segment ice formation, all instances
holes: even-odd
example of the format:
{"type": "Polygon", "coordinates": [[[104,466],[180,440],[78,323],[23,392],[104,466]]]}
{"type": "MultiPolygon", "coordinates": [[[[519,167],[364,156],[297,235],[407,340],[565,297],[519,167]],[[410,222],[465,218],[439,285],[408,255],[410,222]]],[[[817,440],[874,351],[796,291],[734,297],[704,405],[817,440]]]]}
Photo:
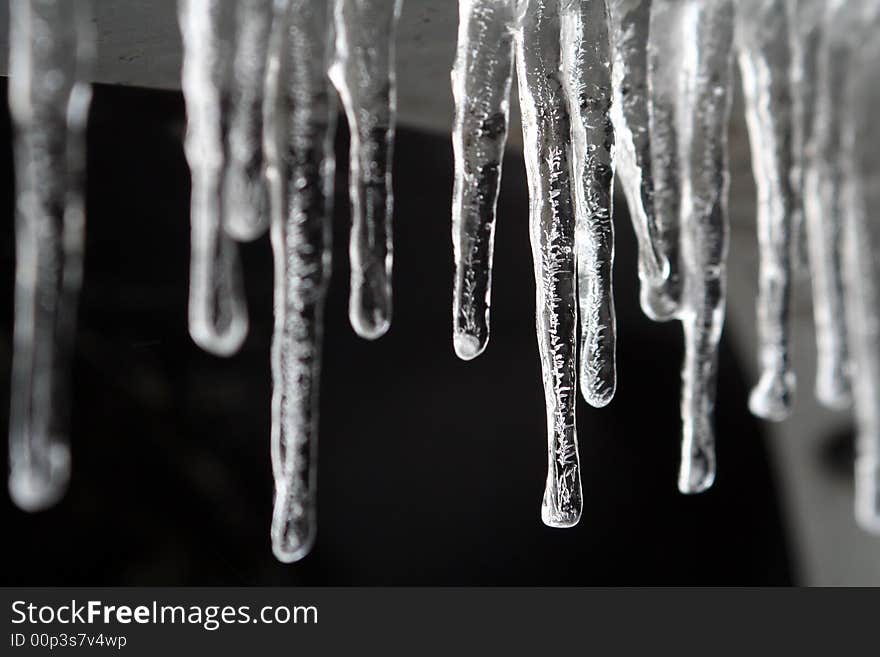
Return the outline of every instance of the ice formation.
{"type": "Polygon", "coordinates": [[[14,348],[9,436],[11,497],[20,508],[33,512],[51,506],[64,494],[70,475],[70,453],[68,437],[69,367],[74,337],[77,302],[82,276],[85,221],[84,193],[85,133],[91,94],[88,82],[94,43],[88,2],[70,2],[66,0],[11,0],[10,9],[9,101],[15,136],[16,202],[15,216],[16,248],[14,348]]]}
{"type": "MultiPolygon", "coordinates": [[[[789,341],[792,290],[804,240],[811,278],[818,354],[816,396],[835,409],[854,401],[859,431],[856,472],[856,516],[866,528],[880,531],[880,271],[880,234],[869,212],[880,203],[880,161],[876,155],[880,2],[867,0],[460,0],[458,44],[453,68],[455,177],[452,211],[454,257],[453,344],[459,358],[474,359],[488,347],[494,231],[514,69],[518,81],[530,202],[530,230],[536,286],[536,324],[547,415],[548,471],[541,516],[547,525],[565,527],[578,523],[582,505],[575,413],[578,392],[596,408],[610,403],[616,387],[612,196],[615,173],[621,182],[638,244],[641,307],[652,320],[680,320],[684,331],[680,491],[693,494],[713,485],[716,464],[713,422],[719,340],[724,316],[727,238],[727,126],[731,104],[734,54],[739,60],[758,201],[756,217],[760,262],[757,296],[760,376],[749,405],[761,417],[780,421],[790,412],[794,387],[789,341]]],[[[275,498],[271,535],[275,556],[288,563],[305,556],[314,541],[319,380],[323,309],[329,275],[337,93],[350,127],[351,273],[350,322],[359,335],[373,339],[387,332],[391,318],[392,206],[391,168],[395,118],[394,34],[402,0],[178,0],[184,51],[182,82],[188,117],[185,151],[192,170],[190,331],[197,344],[221,356],[236,352],[246,335],[248,322],[236,242],[255,239],[269,227],[275,262],[271,443],[275,498]]],[[[87,81],[93,46],[87,3],[62,0],[11,0],[9,99],[15,132],[17,260],[10,449],[10,491],[16,504],[31,511],[47,507],[61,496],[69,476],[66,379],[82,265],[84,132],[90,96],[87,81]]]]}

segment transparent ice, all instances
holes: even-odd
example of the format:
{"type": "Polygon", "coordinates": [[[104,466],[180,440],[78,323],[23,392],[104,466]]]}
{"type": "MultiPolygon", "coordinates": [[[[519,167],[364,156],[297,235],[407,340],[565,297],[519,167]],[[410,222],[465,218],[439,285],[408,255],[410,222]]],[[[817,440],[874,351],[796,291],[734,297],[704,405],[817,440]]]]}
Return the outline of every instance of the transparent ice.
{"type": "Polygon", "coordinates": [[[13,125],[16,180],[15,230],[16,246],[14,347],[10,419],[10,493],[14,502],[25,511],[39,511],[52,505],[64,494],[70,477],[70,453],[68,433],[69,370],[76,322],[77,301],[82,278],[85,222],[84,191],[85,157],[85,132],[90,101],[89,69],[93,59],[94,40],[89,3],[64,0],[10,0],[9,101],[13,125]]]}
{"type": "Polygon", "coordinates": [[[396,85],[394,67],[394,49],[396,24],[401,10],[402,0],[334,0],[335,48],[329,76],[339,92],[348,121],[351,138],[350,145],[349,185],[352,210],[352,225],[349,254],[351,265],[351,283],[349,315],[352,326],[361,337],[375,339],[385,334],[390,326],[392,307],[391,277],[393,253],[392,244],[393,199],[391,173],[396,109],[396,85]]]}

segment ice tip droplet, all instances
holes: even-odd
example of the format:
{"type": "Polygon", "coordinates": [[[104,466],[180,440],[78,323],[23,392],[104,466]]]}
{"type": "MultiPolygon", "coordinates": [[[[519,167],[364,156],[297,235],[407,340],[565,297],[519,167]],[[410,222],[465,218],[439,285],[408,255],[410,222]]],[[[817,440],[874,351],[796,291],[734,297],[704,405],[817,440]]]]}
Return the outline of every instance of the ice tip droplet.
{"type": "Polygon", "coordinates": [[[716,466],[714,450],[702,448],[691,455],[689,459],[682,461],[678,484],[679,491],[683,494],[690,495],[705,492],[713,486],[716,474],[716,466]]]}
{"type": "Polygon", "coordinates": [[[658,284],[648,281],[644,281],[641,287],[640,296],[640,305],[644,314],[651,320],[660,322],[674,319],[679,316],[680,305],[672,296],[669,292],[665,284],[658,284]]]}
{"type": "Polygon", "coordinates": [[[366,313],[360,312],[357,308],[352,308],[350,315],[350,322],[353,329],[358,336],[367,340],[376,340],[382,337],[389,331],[391,323],[390,318],[385,314],[380,312],[366,313]]]}
{"type": "Polygon", "coordinates": [[[461,359],[465,361],[469,361],[474,359],[481,355],[485,350],[487,346],[487,340],[481,340],[475,335],[465,332],[458,332],[453,335],[453,344],[456,355],[461,359]]]}
{"type": "Polygon", "coordinates": [[[8,485],[10,497],[18,508],[29,513],[35,513],[47,510],[60,501],[67,491],[70,477],[70,451],[66,445],[57,443],[50,446],[48,456],[48,472],[39,473],[28,467],[20,468],[13,467],[10,473],[8,485]]]}
{"type": "Polygon", "coordinates": [[[785,420],[790,414],[796,386],[794,373],[788,372],[766,371],[762,376],[750,395],[749,400],[749,408],[753,415],[771,421],[777,422],[785,420]]]}
{"type": "Polygon", "coordinates": [[[573,527],[579,523],[581,515],[581,509],[574,509],[563,511],[551,509],[546,504],[542,508],[541,517],[544,524],[549,527],[554,528],[569,528],[573,527]]]}

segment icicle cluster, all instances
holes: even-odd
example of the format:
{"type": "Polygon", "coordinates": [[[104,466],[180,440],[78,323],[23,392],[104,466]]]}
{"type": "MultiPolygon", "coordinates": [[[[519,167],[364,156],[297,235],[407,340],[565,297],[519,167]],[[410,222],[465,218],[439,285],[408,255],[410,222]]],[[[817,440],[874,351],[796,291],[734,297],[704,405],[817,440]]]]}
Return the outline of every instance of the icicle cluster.
{"type": "Polygon", "coordinates": [[[401,0],[338,0],[321,4],[310,0],[180,0],[180,21],[184,47],[183,87],[188,117],[186,151],[193,177],[190,331],[196,343],[221,356],[236,352],[247,334],[247,318],[235,241],[255,239],[269,225],[275,262],[274,329],[271,358],[273,386],[271,440],[275,501],[271,533],[273,550],[279,561],[292,562],[306,555],[315,539],[317,419],[323,308],[330,271],[332,199],[335,167],[333,145],[337,107],[332,85],[338,90],[351,130],[350,184],[353,224],[351,235],[351,323],[359,335],[373,340],[388,331],[391,315],[391,168],[395,107],[394,32],[401,0]]]}
{"type": "Polygon", "coordinates": [[[615,168],[625,194],[638,243],[642,309],[654,320],[679,319],[685,332],[685,360],[682,375],[682,449],[679,489],[686,494],[711,487],[716,470],[713,422],[718,346],[725,311],[728,172],[726,134],[731,102],[734,58],[740,66],[758,201],[756,221],[760,251],[760,273],[757,293],[760,377],[748,403],[754,415],[780,421],[790,413],[795,386],[789,347],[792,286],[806,240],[813,285],[818,350],[817,397],[832,408],[846,407],[854,388],[860,425],[856,507],[862,525],[880,527],[880,298],[874,290],[876,244],[865,215],[880,181],[872,181],[876,166],[870,133],[878,57],[874,32],[879,2],[859,0],[461,0],[458,52],[452,76],[456,102],[453,234],[456,267],[452,334],[458,356],[468,360],[482,353],[488,341],[495,208],[506,135],[512,59],[517,59],[531,202],[531,228],[537,291],[537,322],[548,417],[549,467],[542,517],[549,526],[575,524],[581,508],[574,403],[577,356],[582,394],[594,407],[609,403],[614,391],[614,318],[610,283],[613,258],[610,187],[615,168]]]}
{"type": "MultiPolygon", "coordinates": [[[[859,431],[856,470],[856,516],[863,526],[880,532],[880,239],[871,211],[880,204],[880,135],[874,118],[880,109],[880,1],[864,0],[460,0],[460,25],[453,73],[455,174],[452,227],[455,256],[453,342],[461,359],[476,358],[488,344],[493,242],[513,74],[517,71],[530,199],[530,232],[536,284],[536,326],[547,412],[548,474],[542,509],[544,523],[563,528],[577,523],[583,510],[575,416],[577,391],[594,407],[607,406],[616,389],[612,198],[615,168],[627,200],[639,249],[640,302],[646,315],[658,321],[677,319],[684,328],[680,491],[695,494],[713,485],[716,466],[713,415],[726,282],[728,166],[726,136],[735,60],[740,68],[758,200],[756,219],[761,264],[757,294],[760,376],[749,401],[753,414],[779,421],[790,412],[795,386],[789,347],[793,272],[806,259],[811,273],[818,357],[816,396],[833,409],[854,402],[859,431]]],[[[391,320],[392,210],[391,167],[395,117],[394,34],[402,0],[178,0],[184,55],[182,82],[188,117],[185,150],[192,171],[190,333],[197,344],[218,355],[232,355],[247,337],[248,319],[236,244],[270,232],[275,264],[271,439],[275,497],[271,536],[275,556],[288,563],[304,556],[314,542],[318,403],[323,308],[329,276],[337,93],[350,126],[351,274],[350,321],[358,335],[373,339],[387,332],[391,320]]],[[[62,495],[71,469],[66,425],[67,375],[82,268],[84,142],[94,41],[86,1],[11,0],[10,106],[15,131],[17,260],[10,449],[10,492],[17,505],[29,511],[48,507],[62,495]]]]}

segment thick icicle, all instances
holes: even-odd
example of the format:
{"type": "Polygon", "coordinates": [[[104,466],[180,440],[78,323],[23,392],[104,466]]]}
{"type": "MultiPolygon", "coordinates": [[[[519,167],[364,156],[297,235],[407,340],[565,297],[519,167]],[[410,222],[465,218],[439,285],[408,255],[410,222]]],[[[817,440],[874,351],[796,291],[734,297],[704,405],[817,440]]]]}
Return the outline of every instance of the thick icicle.
{"type": "Polygon", "coordinates": [[[653,183],[653,216],[655,232],[652,238],[653,252],[657,254],[657,260],[665,264],[665,278],[657,283],[643,279],[641,290],[641,306],[646,315],[659,322],[677,317],[681,304],[682,274],[680,265],[681,193],[682,186],[679,126],[677,122],[685,38],[683,14],[689,3],[678,0],[653,0],[650,9],[648,52],[648,135],[651,158],[651,176],[653,183]]]}
{"type": "Polygon", "coordinates": [[[610,403],[616,389],[616,324],[612,286],[612,274],[614,254],[614,234],[612,221],[614,132],[611,117],[611,60],[608,11],[604,0],[562,0],[562,51],[563,84],[569,108],[572,168],[576,219],[575,238],[580,329],[580,388],[586,401],[597,408],[610,403]]]}
{"type": "Polygon", "coordinates": [[[297,561],[308,552],[314,541],[316,528],[315,507],[319,376],[320,368],[323,308],[331,264],[331,233],[334,162],[333,141],[336,105],[326,73],[331,45],[331,16],[326,4],[308,0],[275,0],[265,101],[265,147],[271,218],[271,236],[275,266],[275,326],[271,354],[273,384],[271,454],[275,484],[275,503],[271,533],[274,555],[283,562],[297,561]]]}
{"type": "Polygon", "coordinates": [[[791,368],[789,339],[794,246],[792,239],[792,222],[796,204],[792,187],[793,143],[791,66],[792,62],[786,0],[743,0],[737,4],[737,45],[752,156],[752,166],[757,192],[757,222],[760,259],[757,310],[761,375],[749,398],[749,406],[753,414],[766,419],[778,421],[786,418],[790,412],[795,386],[795,376],[791,368]]]}
{"type": "Polygon", "coordinates": [[[861,527],[880,534],[880,290],[877,254],[880,249],[880,227],[874,215],[880,203],[880,154],[876,148],[880,135],[876,118],[880,108],[880,69],[876,66],[880,55],[880,39],[877,35],[879,7],[874,1],[850,1],[841,10],[843,14],[833,27],[833,55],[843,68],[845,74],[844,95],[838,99],[843,108],[841,161],[843,165],[843,195],[845,206],[844,237],[844,257],[846,300],[850,343],[852,350],[853,388],[857,426],[855,474],[855,516],[861,527]]]}
{"type": "Polygon", "coordinates": [[[85,132],[91,95],[87,70],[93,58],[94,38],[89,18],[90,3],[65,0],[11,0],[10,9],[9,103],[13,122],[16,175],[16,270],[13,372],[10,418],[10,493],[14,502],[25,511],[39,511],[54,504],[65,492],[70,476],[70,455],[68,433],[69,368],[76,322],[77,299],[81,283],[85,224],[84,193],[85,155],[85,132]]]}
{"type": "Polygon", "coordinates": [[[462,359],[471,360],[483,352],[489,340],[492,267],[497,200],[500,186],[503,154],[508,133],[509,99],[513,68],[513,23],[516,0],[460,0],[460,17],[457,55],[452,74],[452,85],[456,107],[453,140],[455,155],[455,180],[452,211],[452,232],[455,260],[453,311],[453,342],[456,353],[462,359]]]}
{"type": "Polygon", "coordinates": [[[235,18],[234,51],[229,89],[229,122],[226,151],[227,157],[224,180],[223,216],[225,228],[229,235],[238,240],[251,240],[260,236],[268,225],[265,196],[266,192],[263,172],[262,123],[262,103],[272,5],[272,0],[238,0],[235,18]]]}
{"type": "MultiPolygon", "coordinates": [[[[833,408],[844,408],[850,404],[852,395],[850,384],[848,339],[845,322],[846,311],[843,284],[842,238],[844,209],[842,196],[841,131],[845,111],[842,103],[848,72],[845,38],[838,34],[825,33],[819,42],[816,70],[815,113],[812,132],[806,146],[804,185],[804,204],[813,299],[813,308],[817,351],[816,396],[824,404],[833,408]]],[[[840,19],[837,9],[831,8],[822,23],[829,26],[840,19]]]]}
{"type": "Polygon", "coordinates": [[[699,493],[712,485],[715,475],[715,443],[713,421],[717,374],[717,348],[723,324],[726,283],[728,161],[727,156],[727,131],[731,94],[731,62],[733,31],[733,3],[728,0],[707,3],[688,0],[681,16],[684,22],[682,85],[678,122],[682,180],[681,203],[681,265],[684,278],[682,314],[685,336],[685,355],[682,398],[683,441],[679,488],[684,493],[699,493]]]}
{"type": "Polygon", "coordinates": [[[185,149],[192,176],[189,329],[193,340],[205,349],[219,355],[229,355],[238,350],[247,333],[248,321],[236,245],[223,229],[222,206],[225,155],[224,112],[228,102],[227,93],[231,44],[225,33],[231,4],[222,0],[179,0],[179,16],[184,48],[182,82],[188,120],[185,149]]]}
{"type": "MultiPolygon", "coordinates": [[[[613,59],[612,76],[613,102],[612,109],[616,143],[615,168],[625,194],[639,249],[639,277],[643,281],[642,300],[646,298],[650,287],[662,285],[669,272],[669,265],[664,254],[654,250],[657,240],[657,228],[655,220],[650,127],[650,98],[648,84],[648,52],[651,0],[610,0],[608,4],[610,9],[613,59]]],[[[652,313],[651,307],[646,303],[646,313],[652,313]]]]}
{"type": "Polygon", "coordinates": [[[391,275],[392,267],[392,219],[393,201],[391,171],[396,109],[394,58],[395,29],[403,0],[335,0],[336,53],[330,68],[330,76],[340,95],[347,116],[351,137],[350,170],[350,192],[352,207],[352,226],[350,246],[351,281],[350,320],[355,331],[364,338],[375,339],[385,334],[390,326],[392,307],[391,275]]]}
{"type": "Polygon", "coordinates": [[[561,74],[563,64],[560,37],[561,21],[559,1],[521,0],[518,9],[520,20],[516,33],[517,51],[516,56],[530,202],[530,233],[536,281],[536,324],[547,413],[548,435],[548,473],[542,508],[542,519],[548,526],[565,527],[578,523],[582,508],[582,496],[575,421],[575,403],[577,395],[576,350],[577,314],[575,254],[575,208],[569,142],[571,135],[568,103],[561,74]]]}

